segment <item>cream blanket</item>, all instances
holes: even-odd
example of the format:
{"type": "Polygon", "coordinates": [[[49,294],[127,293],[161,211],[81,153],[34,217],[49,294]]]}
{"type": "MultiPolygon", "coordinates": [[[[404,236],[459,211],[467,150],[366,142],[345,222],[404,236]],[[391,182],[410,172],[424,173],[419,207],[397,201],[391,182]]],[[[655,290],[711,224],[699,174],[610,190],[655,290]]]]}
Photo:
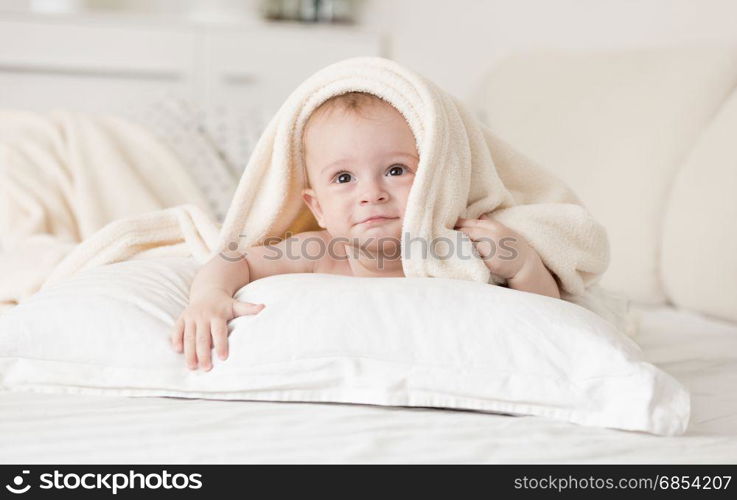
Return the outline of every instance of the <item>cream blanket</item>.
{"type": "Polygon", "coordinates": [[[429,81],[394,62],[380,58],[352,58],[324,68],[305,81],[288,98],[270,122],[257,143],[221,229],[195,205],[185,205],[113,222],[76,247],[55,269],[48,284],[87,267],[151,255],[192,255],[202,263],[220,253],[233,255],[268,238],[320,228],[299,196],[304,182],[300,135],[310,113],[329,97],[350,91],[366,91],[386,99],[404,115],[415,135],[420,161],[405,213],[402,232],[417,245],[402,247],[403,266],[406,276],[454,278],[501,284],[480,258],[468,258],[472,253],[472,241],[461,238],[462,250],[442,259],[430,254],[423,255],[420,239],[429,242],[442,237],[457,242],[453,227],[458,217],[476,218],[485,213],[521,234],[540,255],[546,266],[557,276],[566,299],[578,301],[608,267],[609,249],[606,233],[565,184],[506,144],[474,119],[458,101],[429,81]]]}
{"type": "MultiPolygon", "coordinates": [[[[76,260],[83,256],[90,265],[120,258],[124,254],[108,255],[99,253],[94,244],[78,250],[77,245],[114,220],[187,203],[209,210],[207,203],[174,154],[149,132],[133,123],[110,116],[56,111],[49,114],[3,110],[0,114],[0,310],[7,309],[38,290],[62,260],[73,253],[76,260]]],[[[102,245],[100,237],[95,235],[91,241],[102,245]]],[[[164,243],[157,230],[156,244],[164,243]]]]}

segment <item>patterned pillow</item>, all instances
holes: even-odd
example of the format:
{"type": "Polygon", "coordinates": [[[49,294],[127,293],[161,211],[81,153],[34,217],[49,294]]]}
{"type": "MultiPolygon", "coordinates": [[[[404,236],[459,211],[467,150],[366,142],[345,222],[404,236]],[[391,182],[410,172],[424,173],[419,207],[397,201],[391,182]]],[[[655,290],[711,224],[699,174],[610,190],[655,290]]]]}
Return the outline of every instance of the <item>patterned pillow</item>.
{"type": "Polygon", "coordinates": [[[239,179],[247,163],[251,153],[267,122],[267,113],[257,107],[241,108],[223,105],[208,107],[175,95],[167,95],[147,105],[132,109],[124,116],[146,127],[174,151],[203,193],[219,222],[223,221],[239,179]]]}

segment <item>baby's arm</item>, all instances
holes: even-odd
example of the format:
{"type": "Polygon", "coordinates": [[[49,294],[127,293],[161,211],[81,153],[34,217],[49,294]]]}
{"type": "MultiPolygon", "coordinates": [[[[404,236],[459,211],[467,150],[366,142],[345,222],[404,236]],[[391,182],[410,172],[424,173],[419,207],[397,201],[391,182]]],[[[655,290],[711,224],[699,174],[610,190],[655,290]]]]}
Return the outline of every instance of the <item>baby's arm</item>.
{"type": "Polygon", "coordinates": [[[247,249],[247,258],[249,266],[251,281],[274,275],[294,273],[310,273],[314,271],[316,262],[325,251],[325,241],[318,231],[306,231],[274,244],[251,247],[247,249]]]}
{"type": "Polygon", "coordinates": [[[227,322],[236,317],[247,314],[256,314],[263,308],[263,304],[255,304],[236,301],[233,297],[234,292],[251,281],[247,259],[228,261],[217,254],[199,270],[191,284],[189,303],[178,319],[172,331],[172,345],[175,351],[184,353],[187,366],[191,369],[201,368],[208,371],[211,367],[211,349],[213,344],[221,360],[227,358],[228,353],[227,338],[227,322]]]}
{"type": "Polygon", "coordinates": [[[182,313],[173,328],[171,336],[173,348],[178,352],[184,352],[187,365],[190,369],[202,368],[208,371],[211,367],[211,351],[213,344],[220,359],[226,359],[228,354],[228,335],[227,322],[236,317],[249,314],[256,314],[263,309],[264,305],[238,301],[233,298],[235,292],[253,280],[277,274],[301,272],[311,272],[314,268],[314,261],[304,257],[315,253],[309,251],[314,243],[304,242],[311,232],[298,234],[289,240],[284,240],[274,245],[251,247],[247,249],[244,258],[232,261],[216,255],[199,270],[191,284],[189,304],[182,313]]]}

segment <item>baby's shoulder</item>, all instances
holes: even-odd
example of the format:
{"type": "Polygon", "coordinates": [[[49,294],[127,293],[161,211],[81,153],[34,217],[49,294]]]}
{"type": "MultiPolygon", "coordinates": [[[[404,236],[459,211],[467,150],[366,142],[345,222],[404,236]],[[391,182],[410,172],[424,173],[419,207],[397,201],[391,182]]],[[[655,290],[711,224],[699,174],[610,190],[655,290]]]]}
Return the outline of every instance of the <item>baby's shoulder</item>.
{"type": "Polygon", "coordinates": [[[334,239],[332,235],[326,230],[318,230],[316,231],[306,231],[295,235],[302,256],[306,258],[311,262],[312,268],[312,272],[319,273],[352,275],[349,264],[346,259],[345,250],[341,249],[341,245],[333,245],[334,239]]]}
{"type": "Polygon", "coordinates": [[[314,273],[342,274],[352,275],[345,251],[341,244],[335,245],[336,239],[326,230],[320,231],[307,231],[297,234],[298,242],[303,255],[307,257],[312,263],[314,273]]]}
{"type": "Polygon", "coordinates": [[[313,261],[321,261],[328,258],[326,250],[329,248],[332,237],[327,230],[315,230],[311,231],[306,231],[295,234],[283,241],[289,247],[296,250],[299,256],[313,261]],[[291,242],[286,241],[291,239],[291,242]]]}
{"type": "Polygon", "coordinates": [[[329,243],[332,237],[327,230],[314,230],[312,231],[306,231],[293,235],[292,237],[300,241],[310,242],[312,241],[320,243],[329,243]]]}
{"type": "Polygon", "coordinates": [[[307,231],[282,238],[272,238],[259,245],[250,248],[247,257],[250,269],[254,280],[277,274],[298,273],[307,273],[316,272],[316,268],[324,258],[325,252],[325,231],[307,231]]]}

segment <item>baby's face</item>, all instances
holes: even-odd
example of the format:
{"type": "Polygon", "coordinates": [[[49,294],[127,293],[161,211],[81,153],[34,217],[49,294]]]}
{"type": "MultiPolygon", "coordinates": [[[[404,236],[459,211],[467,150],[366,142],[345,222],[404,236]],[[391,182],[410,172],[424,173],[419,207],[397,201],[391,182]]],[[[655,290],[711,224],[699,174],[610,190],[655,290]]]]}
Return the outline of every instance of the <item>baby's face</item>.
{"type": "MultiPolygon", "coordinates": [[[[362,244],[383,238],[399,242],[407,200],[418,167],[419,159],[414,137],[404,117],[390,104],[376,103],[358,113],[341,109],[332,109],[313,118],[304,136],[306,166],[311,188],[304,189],[303,198],[320,225],[328,231],[333,238],[344,237],[362,244]],[[377,216],[382,218],[365,220],[377,216]]],[[[372,243],[365,248],[377,248],[372,243]]],[[[384,245],[382,249],[390,249],[384,245]]]]}

